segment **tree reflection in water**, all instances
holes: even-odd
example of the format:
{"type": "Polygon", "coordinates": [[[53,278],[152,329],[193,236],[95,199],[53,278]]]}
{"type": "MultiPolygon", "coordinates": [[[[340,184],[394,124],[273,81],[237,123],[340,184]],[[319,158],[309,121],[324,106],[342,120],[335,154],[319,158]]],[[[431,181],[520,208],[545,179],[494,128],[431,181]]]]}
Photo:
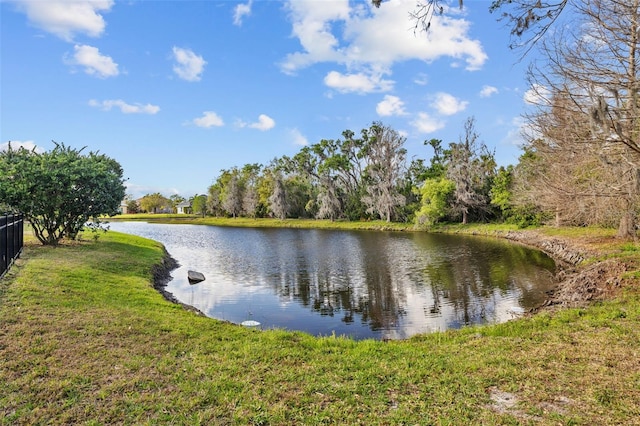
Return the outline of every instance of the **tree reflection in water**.
{"type": "Polygon", "coordinates": [[[420,233],[355,232],[318,230],[222,228],[202,226],[113,223],[112,229],[136,233],[162,242],[181,265],[196,267],[208,277],[206,284],[190,290],[187,300],[183,300],[188,288],[180,279],[181,273],[178,269],[168,288],[180,300],[190,302],[210,316],[239,323],[246,319],[249,309],[264,326],[303,330],[315,334],[346,334],[358,338],[402,338],[418,333],[479,323],[502,321],[510,318],[509,309],[515,307],[529,308],[543,302],[546,290],[552,285],[553,262],[543,253],[510,243],[482,238],[420,233]]]}

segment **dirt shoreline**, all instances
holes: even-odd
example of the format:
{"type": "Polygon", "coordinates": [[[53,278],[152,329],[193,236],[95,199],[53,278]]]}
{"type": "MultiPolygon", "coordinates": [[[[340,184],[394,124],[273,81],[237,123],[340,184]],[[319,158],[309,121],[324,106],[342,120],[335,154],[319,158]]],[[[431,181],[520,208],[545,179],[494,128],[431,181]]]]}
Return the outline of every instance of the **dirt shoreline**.
{"type": "Polygon", "coordinates": [[[495,236],[541,250],[548,255],[555,261],[557,266],[555,287],[548,294],[547,300],[540,306],[531,310],[532,313],[550,309],[584,307],[593,302],[610,298],[618,292],[623,284],[625,273],[630,270],[631,266],[618,259],[608,259],[584,265],[581,264],[587,259],[596,257],[600,254],[582,246],[569,238],[551,237],[532,230],[496,232],[495,236]]]}

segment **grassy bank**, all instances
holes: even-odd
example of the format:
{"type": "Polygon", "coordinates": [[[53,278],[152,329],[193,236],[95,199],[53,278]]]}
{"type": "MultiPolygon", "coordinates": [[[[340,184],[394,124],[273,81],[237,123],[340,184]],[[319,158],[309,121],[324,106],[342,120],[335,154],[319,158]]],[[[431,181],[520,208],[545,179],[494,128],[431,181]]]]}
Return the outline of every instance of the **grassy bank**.
{"type": "Polygon", "coordinates": [[[257,219],[242,217],[233,218],[215,217],[200,217],[195,215],[173,214],[129,214],[127,215],[119,215],[105,220],[110,221],[116,221],[120,220],[135,221],[144,221],[162,223],[174,223],[197,224],[221,226],[265,228],[301,228],[349,230],[387,230],[404,231],[415,230],[414,224],[388,222],[379,220],[355,222],[338,220],[338,221],[307,219],[294,219],[256,218],[257,219]]]}
{"type": "MultiPolygon", "coordinates": [[[[635,286],[629,284],[613,299],[585,309],[562,310],[498,325],[425,335],[403,342],[352,341],[339,338],[316,338],[300,333],[280,331],[256,331],[202,317],[166,301],[150,284],[152,267],[160,262],[164,253],[158,244],[136,237],[110,232],[96,241],[77,243],[51,248],[29,245],[15,267],[0,283],[0,424],[324,424],[640,424],[640,296],[635,286]]],[[[634,252],[623,246],[608,246],[607,250],[627,255],[634,252]]]]}

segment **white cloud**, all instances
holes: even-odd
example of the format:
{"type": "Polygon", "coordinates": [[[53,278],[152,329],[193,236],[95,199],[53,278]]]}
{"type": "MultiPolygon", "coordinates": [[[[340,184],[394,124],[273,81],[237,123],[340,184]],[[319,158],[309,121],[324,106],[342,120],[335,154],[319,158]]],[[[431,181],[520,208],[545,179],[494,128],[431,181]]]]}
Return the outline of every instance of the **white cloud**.
{"type": "Polygon", "coordinates": [[[294,145],[301,146],[306,146],[309,144],[307,138],[296,128],[294,128],[289,130],[289,134],[291,138],[293,141],[294,145]]]}
{"type": "Polygon", "coordinates": [[[122,113],[127,114],[148,114],[153,115],[160,111],[160,107],[155,105],[148,104],[144,105],[139,103],[129,104],[122,100],[119,99],[115,100],[105,100],[100,102],[96,100],[89,100],[89,106],[100,108],[105,111],[109,111],[113,108],[119,108],[122,113]]]}
{"type": "Polygon", "coordinates": [[[0,152],[7,151],[10,143],[13,150],[17,150],[22,147],[23,148],[30,151],[35,149],[36,152],[41,153],[45,150],[39,147],[32,141],[11,141],[0,144],[0,152]]]}
{"type": "Polygon", "coordinates": [[[528,104],[533,105],[544,105],[549,104],[550,100],[550,91],[547,87],[538,84],[534,84],[530,89],[526,91],[523,97],[524,101],[528,104]]]}
{"type": "Polygon", "coordinates": [[[263,131],[266,131],[271,129],[276,126],[275,125],[275,121],[270,117],[264,114],[260,114],[258,118],[258,122],[255,122],[248,125],[248,127],[256,129],[263,131]]]}
{"type": "Polygon", "coordinates": [[[237,5],[234,9],[234,16],[233,21],[234,25],[241,26],[242,24],[242,20],[245,16],[249,16],[251,13],[252,4],[252,0],[249,0],[249,2],[245,4],[241,3],[237,5]]]}
{"type": "Polygon", "coordinates": [[[378,92],[392,90],[394,81],[389,80],[383,80],[381,75],[374,75],[362,73],[350,74],[345,74],[335,71],[331,71],[325,76],[324,81],[325,85],[341,93],[349,93],[353,92],[362,94],[374,92],[378,92]]]}
{"type": "Polygon", "coordinates": [[[202,117],[197,118],[192,121],[196,126],[206,128],[215,127],[213,126],[219,127],[223,126],[224,122],[222,118],[216,113],[212,111],[205,111],[202,117]]]}
{"type": "Polygon", "coordinates": [[[440,129],[444,128],[445,122],[437,118],[431,116],[427,113],[423,112],[420,112],[415,120],[411,122],[411,123],[418,132],[427,134],[432,133],[440,129]]]}
{"type": "Polygon", "coordinates": [[[275,121],[270,117],[264,114],[260,114],[257,122],[249,123],[237,118],[234,125],[240,128],[244,128],[247,127],[257,129],[263,131],[269,130],[275,127],[275,121]]]}
{"type": "Polygon", "coordinates": [[[111,57],[101,54],[98,48],[86,45],[74,45],[74,54],[70,59],[67,55],[65,58],[65,62],[70,65],[76,65],[84,67],[85,74],[93,75],[102,78],[113,77],[119,75],[118,64],[114,62],[111,57]]]}
{"type": "Polygon", "coordinates": [[[201,75],[207,62],[203,58],[203,57],[196,54],[191,50],[173,46],[173,59],[177,62],[174,64],[173,71],[182,79],[193,82],[201,80],[201,75]]]}
{"type": "Polygon", "coordinates": [[[55,35],[67,41],[72,41],[75,34],[85,34],[92,37],[99,37],[104,31],[106,24],[101,13],[108,12],[114,4],[114,0],[78,0],[74,1],[54,0],[17,0],[18,8],[25,13],[30,23],[35,26],[55,35]]]}
{"type": "MultiPolygon", "coordinates": [[[[421,60],[427,62],[448,58],[456,63],[463,62],[468,70],[476,70],[482,67],[487,58],[480,42],[469,37],[470,22],[458,16],[434,15],[430,33],[416,35],[407,28],[411,23],[407,16],[415,7],[415,0],[390,0],[377,10],[367,2],[350,2],[346,0],[331,1],[331,7],[327,7],[326,2],[313,0],[291,0],[287,3],[292,24],[292,34],[300,41],[301,49],[286,56],[281,64],[282,71],[290,74],[316,63],[329,62],[344,65],[348,76],[374,76],[382,72],[388,75],[394,63],[411,60],[421,60]]],[[[372,85],[361,86],[361,90],[377,91],[382,88],[372,85]]],[[[333,81],[327,76],[324,83],[333,81]]]]}
{"type": "Polygon", "coordinates": [[[419,73],[414,79],[413,82],[418,85],[423,86],[427,85],[429,80],[427,75],[423,73],[419,73]]]}
{"type": "Polygon", "coordinates": [[[432,102],[432,106],[441,114],[446,116],[453,115],[457,113],[465,110],[468,105],[468,101],[462,101],[451,95],[443,92],[438,92],[440,93],[436,93],[434,101],[432,102]]]}
{"type": "Polygon", "coordinates": [[[376,111],[380,116],[394,116],[405,115],[406,111],[404,109],[404,103],[399,97],[390,95],[386,95],[383,100],[377,104],[376,111]]]}
{"type": "Polygon", "coordinates": [[[493,86],[488,85],[484,85],[481,90],[479,94],[480,94],[480,97],[486,98],[498,93],[499,92],[497,88],[493,86]]]}
{"type": "Polygon", "coordinates": [[[526,142],[528,140],[536,139],[540,137],[540,134],[534,129],[530,125],[522,116],[515,116],[507,126],[508,131],[501,143],[507,145],[522,147],[526,142]]]}
{"type": "Polygon", "coordinates": [[[340,62],[342,54],[337,51],[339,41],[331,32],[331,21],[346,21],[349,17],[350,10],[349,5],[349,0],[334,0],[328,8],[326,2],[313,0],[301,1],[294,0],[286,2],[292,24],[292,33],[300,42],[304,51],[289,54],[281,65],[284,72],[291,73],[317,62],[332,61],[340,62]]]}

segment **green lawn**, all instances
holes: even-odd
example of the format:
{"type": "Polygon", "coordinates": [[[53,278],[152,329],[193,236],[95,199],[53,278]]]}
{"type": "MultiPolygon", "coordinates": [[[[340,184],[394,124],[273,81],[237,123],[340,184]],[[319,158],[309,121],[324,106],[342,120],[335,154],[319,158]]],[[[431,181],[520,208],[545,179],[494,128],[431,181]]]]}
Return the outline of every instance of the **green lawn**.
{"type": "MultiPolygon", "coordinates": [[[[588,308],[548,312],[503,324],[430,334],[403,341],[353,341],[336,337],[316,338],[298,332],[253,330],[200,316],[165,300],[150,284],[153,266],[160,262],[164,253],[158,243],[109,231],[97,241],[64,244],[54,248],[28,245],[21,259],[0,282],[0,424],[185,424],[289,425],[294,424],[432,425],[501,424],[597,425],[640,424],[640,296],[634,281],[628,282],[617,298],[588,308]]],[[[627,256],[635,251],[622,244],[615,249],[627,256]]]]}

